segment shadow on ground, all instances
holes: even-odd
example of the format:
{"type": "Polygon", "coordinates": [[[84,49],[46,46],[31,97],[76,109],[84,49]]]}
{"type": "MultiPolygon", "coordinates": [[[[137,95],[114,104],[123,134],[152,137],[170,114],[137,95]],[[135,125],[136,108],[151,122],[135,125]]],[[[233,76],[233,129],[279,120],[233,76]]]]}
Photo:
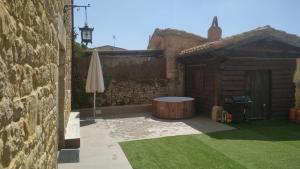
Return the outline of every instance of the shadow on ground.
{"type": "Polygon", "coordinates": [[[91,125],[96,123],[94,119],[90,118],[91,119],[80,119],[80,127],[91,125]]]}
{"type": "Polygon", "coordinates": [[[79,151],[80,153],[79,149],[62,149],[59,151],[58,158],[58,163],[75,163],[79,162],[79,151]]]}
{"type": "Polygon", "coordinates": [[[206,135],[216,139],[237,140],[246,140],[269,141],[299,141],[300,139],[300,125],[296,124],[283,120],[261,120],[257,121],[252,121],[241,123],[231,125],[236,128],[237,128],[237,130],[225,131],[221,132],[207,133],[206,135]]]}

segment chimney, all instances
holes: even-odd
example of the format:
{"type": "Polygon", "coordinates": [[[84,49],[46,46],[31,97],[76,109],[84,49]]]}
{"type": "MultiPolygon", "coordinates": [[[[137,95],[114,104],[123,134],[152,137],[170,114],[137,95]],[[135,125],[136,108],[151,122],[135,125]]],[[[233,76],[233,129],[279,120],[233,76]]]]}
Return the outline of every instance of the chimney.
{"type": "Polygon", "coordinates": [[[208,31],[208,41],[211,42],[220,40],[222,36],[222,30],[218,25],[218,20],[216,15],[213,19],[212,25],[211,26],[208,31]]]}

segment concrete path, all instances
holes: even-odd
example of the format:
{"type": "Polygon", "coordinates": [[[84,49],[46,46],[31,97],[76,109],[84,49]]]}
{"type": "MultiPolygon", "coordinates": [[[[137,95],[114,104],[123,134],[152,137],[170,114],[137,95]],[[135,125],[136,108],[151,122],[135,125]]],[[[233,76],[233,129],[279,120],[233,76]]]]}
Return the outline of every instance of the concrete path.
{"type": "Polygon", "coordinates": [[[87,120],[81,121],[82,126],[81,127],[81,145],[79,155],[79,163],[59,163],[58,166],[59,169],[130,169],[132,168],[125,155],[122,150],[117,141],[110,136],[110,131],[108,127],[103,119],[96,119],[96,123],[92,123],[87,120]]]}
{"type": "MultiPolygon", "coordinates": [[[[61,163],[58,165],[59,169],[75,169],[79,168],[86,169],[130,169],[131,167],[126,157],[118,143],[118,142],[143,139],[155,138],[169,136],[195,134],[234,129],[226,125],[211,121],[210,119],[202,117],[196,117],[191,119],[179,120],[163,120],[152,117],[150,113],[123,113],[125,114],[104,115],[100,118],[96,120],[96,123],[91,123],[91,121],[85,120],[81,120],[81,145],[79,155],[79,163],[61,163]]],[[[76,155],[66,155],[70,152],[76,153],[76,151],[72,151],[65,153],[63,150],[61,154],[65,154],[66,158],[62,156],[62,161],[73,161],[67,158],[74,157],[74,161],[76,161],[76,155]]]]}

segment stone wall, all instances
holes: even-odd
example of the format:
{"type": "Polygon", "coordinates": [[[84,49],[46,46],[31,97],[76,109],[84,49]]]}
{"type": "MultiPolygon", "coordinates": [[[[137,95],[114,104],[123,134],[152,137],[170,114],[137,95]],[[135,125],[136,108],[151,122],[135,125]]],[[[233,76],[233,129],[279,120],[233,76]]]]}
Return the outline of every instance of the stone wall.
{"type": "MultiPolygon", "coordinates": [[[[66,31],[65,34],[65,41],[66,39],[65,49],[60,48],[60,57],[64,60],[62,65],[63,65],[64,76],[62,77],[63,81],[62,85],[65,87],[61,87],[62,89],[63,96],[64,100],[60,100],[58,104],[62,104],[62,110],[58,111],[60,115],[63,111],[63,117],[60,118],[61,119],[63,118],[63,124],[61,124],[59,129],[61,129],[61,138],[59,143],[61,148],[65,147],[64,146],[64,139],[65,129],[67,125],[69,117],[71,110],[71,92],[72,62],[72,56],[73,52],[72,48],[73,44],[73,31],[72,33],[73,25],[73,19],[72,17],[73,9],[69,8],[66,12],[66,13],[63,19],[64,19],[64,26],[66,31]]],[[[73,0],[64,0],[65,4],[73,4],[73,0]]]]}
{"type": "Polygon", "coordinates": [[[177,63],[176,60],[178,55],[182,50],[206,43],[207,39],[194,34],[183,31],[172,29],[156,29],[153,34],[149,42],[148,49],[159,49],[163,50],[166,58],[166,77],[169,81],[169,85],[170,89],[169,91],[169,95],[175,95],[180,96],[184,95],[184,66],[177,63]]]}
{"type": "Polygon", "coordinates": [[[70,64],[71,60],[70,45],[70,26],[69,17],[64,18],[63,9],[64,4],[70,4],[72,0],[59,0],[55,1],[49,0],[1,0],[0,3],[0,168],[39,168],[43,169],[52,168],[56,168],[57,136],[57,113],[59,101],[57,93],[59,84],[65,84],[64,102],[62,104],[64,116],[68,116],[70,109],[70,64]],[[58,69],[59,65],[63,65],[65,69],[63,83],[59,83],[58,78],[58,69]],[[59,63],[59,58],[65,58],[64,61],[59,63]]]}
{"type": "Polygon", "coordinates": [[[152,99],[156,97],[164,96],[168,96],[168,85],[167,87],[168,81],[165,79],[140,79],[132,80],[134,79],[128,80],[118,80],[112,79],[109,84],[107,88],[103,94],[99,94],[97,98],[97,103],[96,101],[97,106],[107,106],[124,105],[147,104],[151,103],[152,99]]]}
{"type": "Polygon", "coordinates": [[[104,56],[100,56],[103,64],[103,71],[104,75],[112,77],[117,80],[140,79],[164,78],[165,78],[165,60],[163,57],[159,58],[152,57],[134,56],[108,56],[102,55],[104,56]]]}
{"type": "MultiPolygon", "coordinates": [[[[148,51],[124,51],[122,52],[99,52],[101,62],[103,71],[106,88],[104,94],[97,94],[97,106],[103,106],[122,105],[151,103],[152,98],[160,96],[166,96],[168,92],[168,82],[165,78],[165,59],[161,51],[154,52],[148,51]]],[[[74,67],[73,85],[77,87],[72,91],[73,103],[74,108],[87,108],[92,106],[93,96],[85,93],[85,81],[87,74],[90,58],[90,56],[82,58],[74,58],[74,67]]]]}

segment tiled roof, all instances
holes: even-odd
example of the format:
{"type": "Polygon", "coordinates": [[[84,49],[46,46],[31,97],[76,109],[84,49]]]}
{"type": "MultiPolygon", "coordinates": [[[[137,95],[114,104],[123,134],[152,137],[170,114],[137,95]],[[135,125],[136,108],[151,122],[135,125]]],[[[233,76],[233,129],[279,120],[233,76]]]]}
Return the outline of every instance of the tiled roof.
{"type": "Polygon", "coordinates": [[[219,40],[220,41],[210,42],[197,46],[184,50],[180,52],[180,56],[181,56],[204,53],[228,47],[232,45],[237,44],[241,42],[249,40],[255,37],[261,38],[268,37],[273,37],[279,40],[297,47],[300,47],[300,39],[297,35],[289,34],[283,31],[277,30],[269,26],[263,26],[265,27],[260,27],[250,31],[239,34],[219,40]]]}
{"type": "MultiPolygon", "coordinates": [[[[102,56],[104,55],[111,56],[115,56],[117,57],[122,55],[123,56],[130,56],[137,55],[143,57],[141,56],[150,57],[162,57],[163,55],[163,50],[156,50],[150,49],[152,50],[132,50],[116,51],[107,51],[109,50],[103,51],[98,51],[98,54],[102,56]]],[[[92,50],[87,50],[85,51],[87,54],[91,54],[92,52],[92,50]]]]}
{"type": "Polygon", "coordinates": [[[207,39],[198,35],[184,31],[175,29],[168,28],[166,29],[162,29],[156,28],[153,34],[153,35],[164,36],[173,36],[175,35],[180,36],[184,36],[197,39],[202,40],[207,40],[207,39]]]}
{"type": "Polygon", "coordinates": [[[90,50],[94,50],[95,49],[99,51],[123,51],[128,50],[123,48],[122,48],[109,45],[103,45],[105,46],[93,47],[95,48],[90,48],[90,50]]]}

